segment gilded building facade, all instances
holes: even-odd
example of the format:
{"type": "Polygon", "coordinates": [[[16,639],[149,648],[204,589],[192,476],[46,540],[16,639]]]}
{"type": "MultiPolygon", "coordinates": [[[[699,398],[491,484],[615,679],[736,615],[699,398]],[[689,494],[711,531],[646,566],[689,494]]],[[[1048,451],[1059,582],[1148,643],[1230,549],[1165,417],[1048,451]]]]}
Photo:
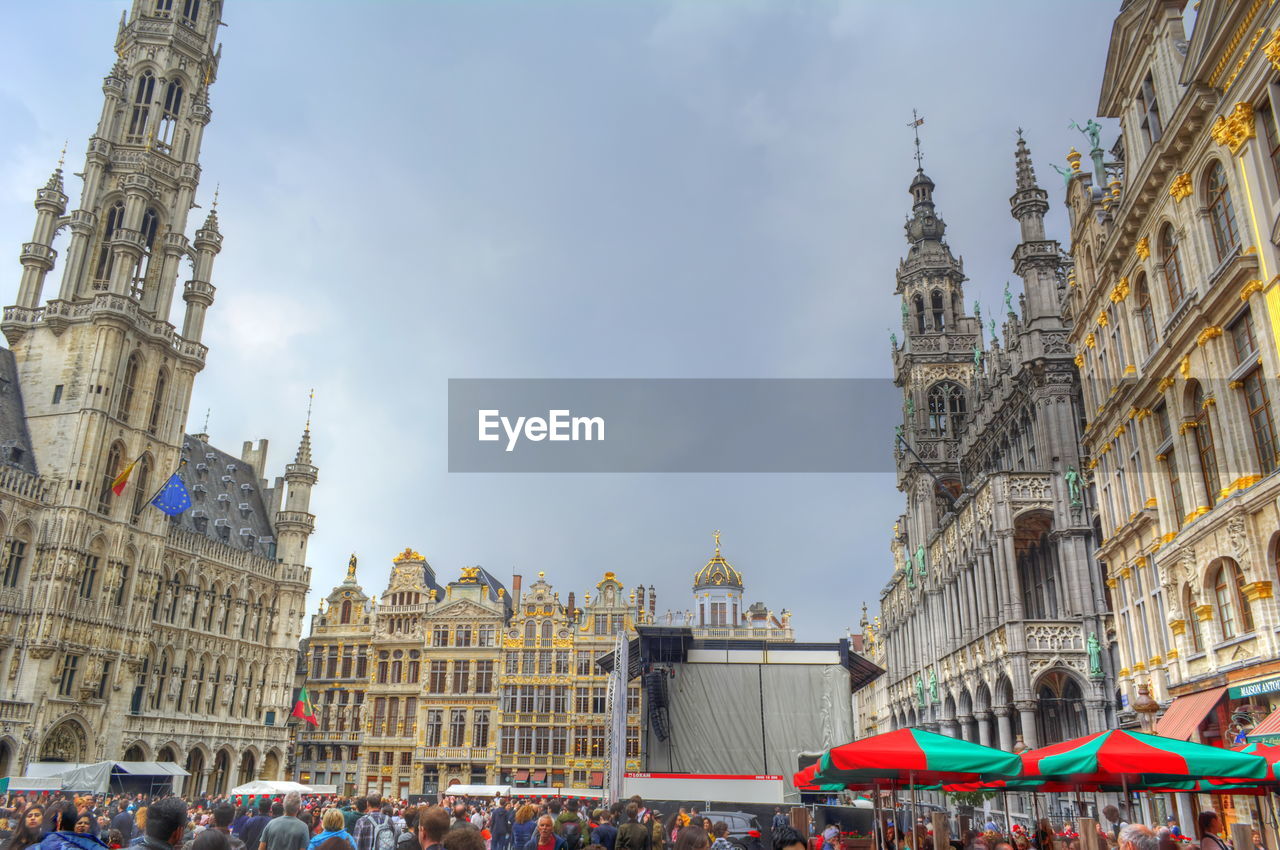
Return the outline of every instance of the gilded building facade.
{"type": "Polygon", "coordinates": [[[1119,122],[1119,135],[1106,152],[1096,130],[1087,157],[1073,151],[1067,192],[1076,272],[1068,303],[1075,322],[1070,341],[1084,377],[1087,426],[1083,437],[1098,498],[1099,552],[1116,616],[1120,721],[1128,725],[1149,725],[1161,707],[1167,709],[1155,724],[1160,734],[1222,745],[1275,731],[1280,689],[1280,616],[1274,597],[1280,534],[1278,460],[1273,401],[1280,372],[1280,250],[1280,123],[1280,7],[1270,3],[1203,0],[1193,16],[1185,3],[1130,0],[1115,18],[1098,112],[1119,122]]]}
{"type": "Polygon", "coordinates": [[[345,580],[322,601],[320,611],[312,617],[310,635],[303,643],[300,656],[304,680],[318,722],[316,726],[305,725],[299,728],[295,753],[295,773],[303,784],[333,785],[342,794],[354,793],[358,777],[363,710],[368,687],[370,654],[374,629],[374,601],[365,594],[356,577],[357,559],[352,555],[345,580]]]}
{"type": "Polygon", "coordinates": [[[102,84],[103,104],[87,146],[79,204],[69,211],[61,166],[37,192],[34,235],[22,248],[16,302],[5,308],[0,326],[11,348],[0,352],[0,619],[3,649],[0,659],[0,774],[19,774],[27,763],[44,760],[84,762],[117,758],[178,762],[190,771],[183,790],[217,792],[254,777],[277,778],[283,770],[289,735],[285,722],[309,576],[305,552],[314,521],[308,505],[317,477],[307,432],[283,477],[267,482],[266,440],[227,454],[186,429],[193,382],[205,364],[204,321],[215,295],[211,270],[223,243],[215,204],[190,238],[188,215],[199,192],[201,139],[212,115],[208,96],[218,71],[221,1],[166,3],[136,0],[111,37],[117,55],[102,84]],[[191,508],[171,519],[148,503],[176,469],[191,498],[191,508]],[[180,329],[170,322],[178,293],[185,304],[180,329]],[[118,496],[111,484],[131,463],[133,471],[118,496]],[[191,277],[179,287],[179,274],[190,261],[191,277]]]}
{"type": "Polygon", "coordinates": [[[1010,209],[1022,236],[1013,253],[1013,269],[1023,283],[1017,298],[1007,289],[995,320],[985,329],[976,303],[971,314],[964,303],[964,268],[944,239],[945,226],[934,205],[934,183],[919,167],[909,188],[913,206],[906,228],[908,250],[898,269],[896,292],[902,299],[902,341],[893,338],[894,379],[903,392],[903,419],[895,443],[899,487],[908,501],[890,542],[895,571],[881,595],[878,621],[864,624],[863,647],[887,672],[859,702],[861,733],[916,726],[1011,750],[1021,741],[1030,748],[1109,728],[1114,675],[1103,649],[1108,626],[1102,577],[1094,560],[1092,530],[1079,450],[1080,390],[1061,307],[1067,282],[1062,251],[1043,229],[1048,195],[1036,182],[1028,146],[1018,137],[1010,209]]]}

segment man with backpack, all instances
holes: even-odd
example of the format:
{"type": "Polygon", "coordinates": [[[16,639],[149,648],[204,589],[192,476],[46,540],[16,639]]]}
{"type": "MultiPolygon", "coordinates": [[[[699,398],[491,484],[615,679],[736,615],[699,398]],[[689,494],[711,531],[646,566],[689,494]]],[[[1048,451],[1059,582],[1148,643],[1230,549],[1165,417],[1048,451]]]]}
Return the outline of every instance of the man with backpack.
{"type": "Polygon", "coordinates": [[[581,850],[589,843],[586,839],[589,834],[589,825],[586,819],[579,814],[579,805],[577,799],[571,798],[565,802],[563,811],[557,816],[554,823],[555,833],[564,839],[565,850],[581,850]]]}
{"type": "Polygon", "coordinates": [[[356,850],[396,850],[397,840],[395,828],[391,818],[381,812],[382,801],[380,793],[375,792],[367,796],[367,813],[357,821],[353,836],[356,843],[356,850]]]}

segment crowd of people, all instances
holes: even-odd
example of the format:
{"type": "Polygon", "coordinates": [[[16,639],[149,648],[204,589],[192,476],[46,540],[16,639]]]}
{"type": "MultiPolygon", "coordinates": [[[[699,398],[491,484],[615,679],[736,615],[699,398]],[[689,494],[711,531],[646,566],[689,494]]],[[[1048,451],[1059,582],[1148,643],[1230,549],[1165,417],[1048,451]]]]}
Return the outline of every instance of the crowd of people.
{"type": "MultiPolygon", "coordinates": [[[[445,796],[438,805],[386,801],[377,793],[355,798],[303,797],[295,792],[279,798],[198,799],[189,803],[179,797],[109,796],[15,797],[0,809],[0,850],[234,850],[744,850],[766,850],[758,831],[729,840],[728,826],[684,807],[665,814],[648,807],[640,797],[593,809],[572,798],[470,800],[445,796]]],[[[772,828],[773,850],[808,850],[807,837],[776,822],[772,828]]]]}

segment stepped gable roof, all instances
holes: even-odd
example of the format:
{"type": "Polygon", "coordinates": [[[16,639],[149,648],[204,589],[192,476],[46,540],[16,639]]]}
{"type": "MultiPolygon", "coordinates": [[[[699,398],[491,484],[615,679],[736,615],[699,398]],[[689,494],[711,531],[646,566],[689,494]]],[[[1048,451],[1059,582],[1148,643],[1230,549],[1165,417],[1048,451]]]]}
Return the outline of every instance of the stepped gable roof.
{"type": "MultiPolygon", "coordinates": [[[[216,448],[198,437],[189,434],[184,436],[182,456],[187,462],[180,466],[178,473],[191,498],[192,507],[170,520],[185,530],[275,560],[275,543],[274,530],[260,489],[261,481],[257,471],[249,463],[216,448]]],[[[154,487],[159,487],[170,472],[158,469],[154,487]]]]}

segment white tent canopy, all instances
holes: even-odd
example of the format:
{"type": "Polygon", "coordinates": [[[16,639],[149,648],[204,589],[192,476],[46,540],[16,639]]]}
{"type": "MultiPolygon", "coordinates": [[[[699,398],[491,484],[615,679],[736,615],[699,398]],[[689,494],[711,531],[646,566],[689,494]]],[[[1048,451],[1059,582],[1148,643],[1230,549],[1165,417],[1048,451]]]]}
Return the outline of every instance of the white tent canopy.
{"type": "Polygon", "coordinates": [[[497,796],[508,797],[512,795],[512,787],[503,785],[473,785],[455,784],[444,789],[441,793],[445,795],[476,797],[493,797],[497,796]]]}
{"type": "Polygon", "coordinates": [[[164,762],[102,761],[93,763],[47,762],[38,762],[28,765],[25,776],[14,779],[10,786],[15,789],[23,787],[20,780],[43,780],[49,783],[57,783],[57,790],[105,793],[111,790],[111,777],[124,775],[171,778],[190,774],[175,763],[164,762]]]}
{"type": "Polygon", "coordinates": [[[229,793],[233,795],[280,795],[295,791],[304,794],[314,793],[313,787],[290,781],[254,780],[232,789],[229,793]]]}

